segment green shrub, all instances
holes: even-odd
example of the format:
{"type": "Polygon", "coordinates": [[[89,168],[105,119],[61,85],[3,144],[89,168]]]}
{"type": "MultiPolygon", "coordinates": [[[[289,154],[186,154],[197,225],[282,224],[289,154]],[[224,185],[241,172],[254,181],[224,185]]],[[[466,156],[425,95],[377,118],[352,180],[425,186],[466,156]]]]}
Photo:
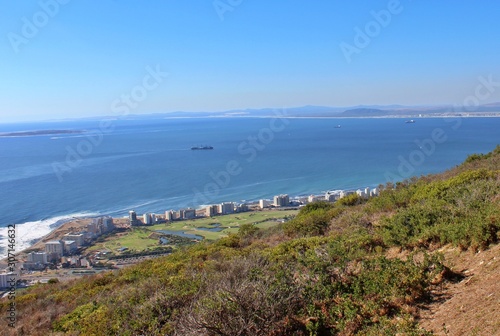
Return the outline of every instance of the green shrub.
{"type": "Polygon", "coordinates": [[[314,212],[318,210],[328,210],[333,208],[333,204],[329,202],[323,201],[319,201],[321,202],[315,202],[309,203],[303,207],[301,209],[298,215],[301,216],[305,216],[310,213],[314,212]]]}
{"type": "Polygon", "coordinates": [[[359,196],[358,194],[354,193],[355,194],[351,194],[339,199],[335,204],[338,206],[352,206],[360,204],[364,202],[364,199],[359,196]]]}
{"type": "Polygon", "coordinates": [[[293,219],[283,224],[283,229],[286,234],[290,236],[300,237],[307,236],[314,236],[323,235],[329,226],[331,220],[344,212],[344,209],[338,207],[334,207],[332,203],[326,202],[315,202],[309,204],[302,208],[298,215],[293,219]]]}

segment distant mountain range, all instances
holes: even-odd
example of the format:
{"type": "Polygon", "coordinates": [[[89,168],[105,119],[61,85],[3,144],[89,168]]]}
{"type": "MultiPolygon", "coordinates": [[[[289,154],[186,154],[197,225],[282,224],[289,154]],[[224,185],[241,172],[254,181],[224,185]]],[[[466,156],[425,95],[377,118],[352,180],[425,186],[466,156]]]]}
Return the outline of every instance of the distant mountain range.
{"type": "Polygon", "coordinates": [[[458,115],[500,115],[500,103],[494,103],[469,107],[448,105],[449,106],[421,106],[417,107],[401,106],[391,106],[374,108],[372,107],[367,107],[348,109],[341,113],[339,116],[346,117],[402,117],[435,116],[458,115]]]}
{"type": "MultiPolygon", "coordinates": [[[[121,119],[143,119],[184,118],[217,117],[272,117],[278,114],[290,117],[357,117],[361,118],[378,117],[399,117],[403,118],[416,117],[460,116],[500,116],[500,102],[469,107],[455,106],[451,105],[431,106],[377,105],[363,105],[347,107],[308,106],[287,108],[240,109],[216,112],[186,112],[182,111],[174,112],[166,112],[147,114],[130,114],[125,117],[117,117],[121,119]]],[[[103,117],[93,117],[88,119],[98,119],[103,117]]]]}

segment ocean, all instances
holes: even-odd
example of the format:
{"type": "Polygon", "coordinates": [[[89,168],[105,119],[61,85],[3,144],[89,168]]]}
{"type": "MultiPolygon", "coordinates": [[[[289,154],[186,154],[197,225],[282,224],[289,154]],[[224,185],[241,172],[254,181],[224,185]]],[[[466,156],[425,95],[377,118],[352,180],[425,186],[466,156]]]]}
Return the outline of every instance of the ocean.
{"type": "Polygon", "coordinates": [[[286,193],[292,196],[319,194],[335,189],[355,189],[426,174],[441,172],[461,163],[469,154],[490,152],[500,141],[500,118],[417,118],[415,123],[406,123],[405,119],[391,118],[357,119],[283,118],[278,115],[274,118],[196,118],[123,120],[118,119],[12,124],[0,124],[0,133],[20,131],[53,130],[86,130],[84,134],[62,134],[10,137],[0,137],[0,250],[6,247],[6,225],[17,224],[17,249],[22,250],[63,222],[75,217],[88,217],[101,215],[126,216],[129,211],[163,213],[167,210],[194,207],[227,201],[241,202],[272,198],[276,194],[286,193]],[[192,146],[212,145],[214,150],[191,150],[192,146]]]}

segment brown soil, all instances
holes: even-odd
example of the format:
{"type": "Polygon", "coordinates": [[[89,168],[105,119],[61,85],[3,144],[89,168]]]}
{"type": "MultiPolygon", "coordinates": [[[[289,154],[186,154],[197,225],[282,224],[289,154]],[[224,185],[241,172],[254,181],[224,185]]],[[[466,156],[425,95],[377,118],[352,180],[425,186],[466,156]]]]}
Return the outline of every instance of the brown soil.
{"type": "Polygon", "coordinates": [[[433,292],[432,302],[425,306],[420,315],[420,325],[427,330],[431,331],[438,335],[482,335],[487,336],[500,335],[500,245],[496,245],[487,250],[476,253],[470,252],[461,252],[457,249],[448,247],[441,250],[445,257],[446,263],[453,271],[463,274],[465,277],[455,283],[449,282],[439,288],[433,292]]]}

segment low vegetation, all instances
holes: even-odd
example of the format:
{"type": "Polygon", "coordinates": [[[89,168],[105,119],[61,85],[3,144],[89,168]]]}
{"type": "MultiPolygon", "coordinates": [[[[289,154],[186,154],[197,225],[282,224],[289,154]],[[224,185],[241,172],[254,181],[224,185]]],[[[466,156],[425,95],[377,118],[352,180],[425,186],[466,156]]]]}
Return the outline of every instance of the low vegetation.
{"type": "MultiPolygon", "coordinates": [[[[473,155],[462,165],[442,174],[422,177],[383,186],[380,196],[367,200],[353,196],[336,203],[315,203],[305,206],[293,220],[268,229],[260,229],[249,223],[240,226],[239,231],[214,242],[204,242],[183,248],[167,257],[150,260],[116,272],[103,273],[76,281],[52,283],[32,287],[17,299],[18,316],[17,335],[276,335],[430,335],[418,325],[419,304],[426,301],[432,288],[455,277],[436,249],[448,243],[466,250],[486,249],[500,240],[500,146],[488,155],[473,155]],[[401,251],[394,256],[389,250],[401,251]]],[[[9,301],[1,301],[4,312],[9,301]]]]}

